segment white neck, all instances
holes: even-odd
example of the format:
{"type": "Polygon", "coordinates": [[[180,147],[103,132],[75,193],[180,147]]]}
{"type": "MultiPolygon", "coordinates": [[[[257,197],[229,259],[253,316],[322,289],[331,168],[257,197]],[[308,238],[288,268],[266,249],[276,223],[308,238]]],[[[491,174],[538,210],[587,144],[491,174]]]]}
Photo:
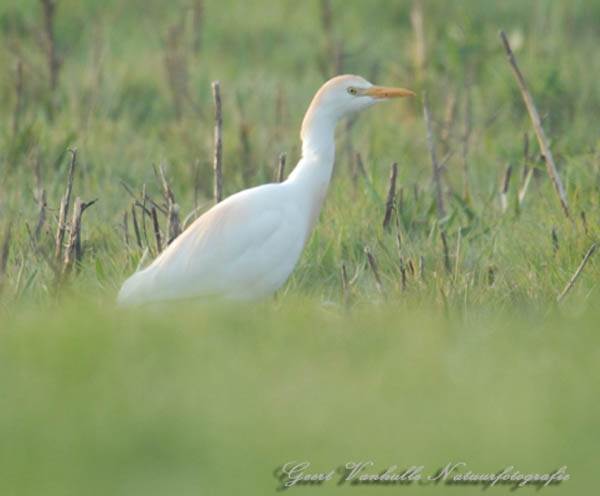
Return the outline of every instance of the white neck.
{"type": "Polygon", "coordinates": [[[301,184],[306,188],[307,193],[318,190],[322,187],[327,188],[332,174],[335,155],[335,148],[334,133],[338,118],[330,113],[311,106],[307,112],[303,122],[301,135],[302,141],[302,157],[288,178],[290,182],[301,184]]]}

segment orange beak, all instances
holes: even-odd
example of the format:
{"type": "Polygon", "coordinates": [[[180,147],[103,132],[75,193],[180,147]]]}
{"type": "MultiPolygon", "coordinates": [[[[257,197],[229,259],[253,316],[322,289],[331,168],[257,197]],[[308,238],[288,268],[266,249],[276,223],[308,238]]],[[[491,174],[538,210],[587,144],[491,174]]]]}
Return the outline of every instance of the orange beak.
{"type": "Polygon", "coordinates": [[[401,88],[378,86],[373,86],[365,90],[364,94],[372,97],[382,99],[402,97],[413,96],[417,96],[413,91],[401,88]]]}

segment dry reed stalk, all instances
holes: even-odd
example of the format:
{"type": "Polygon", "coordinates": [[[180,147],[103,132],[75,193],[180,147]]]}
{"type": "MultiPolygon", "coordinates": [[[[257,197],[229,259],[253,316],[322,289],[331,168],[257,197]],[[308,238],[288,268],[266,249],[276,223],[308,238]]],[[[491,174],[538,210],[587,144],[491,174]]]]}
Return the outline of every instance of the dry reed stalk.
{"type": "Polygon", "coordinates": [[[134,232],[136,237],[136,241],[139,248],[142,248],[142,243],[141,239],[140,234],[135,208],[136,204],[134,200],[131,204],[132,224],[133,222],[134,232]]]}
{"type": "Polygon", "coordinates": [[[13,138],[15,138],[19,131],[20,123],[20,119],[22,104],[23,82],[23,65],[21,60],[18,60],[16,68],[16,80],[15,84],[16,100],[14,109],[13,114],[13,119],[12,128],[13,138]]]}
{"type": "Polygon", "coordinates": [[[75,261],[79,262],[82,258],[81,241],[81,225],[83,212],[90,206],[94,204],[97,200],[94,200],[90,202],[84,202],[77,196],[74,203],[72,222],[71,223],[69,237],[65,253],[65,258],[63,268],[63,276],[67,275],[70,271],[75,261]]]}
{"type": "Polygon", "coordinates": [[[557,297],[557,302],[561,302],[572,287],[583,270],[588,261],[595,250],[597,244],[592,244],[592,245],[587,252],[584,257],[581,263],[565,287],[561,293],[557,297]]]}
{"type": "Polygon", "coordinates": [[[454,124],[456,113],[456,97],[454,93],[450,93],[447,98],[446,105],[444,121],[443,126],[441,130],[440,137],[442,148],[444,154],[448,154],[450,149],[450,141],[451,141],[454,124]]]}
{"type": "Polygon", "coordinates": [[[287,154],[285,152],[281,152],[279,156],[278,163],[278,167],[277,182],[279,182],[280,183],[284,181],[285,174],[285,170],[286,158],[287,154]]]}
{"type": "Polygon", "coordinates": [[[198,158],[195,164],[193,175],[194,189],[194,218],[198,217],[197,216],[199,198],[200,182],[199,180],[200,176],[200,159],[198,158]]]}
{"type": "Polygon", "coordinates": [[[582,210],[580,216],[581,216],[582,224],[584,229],[584,233],[587,237],[588,233],[588,226],[585,212],[586,211],[582,210]]]}
{"type": "MultiPolygon", "coordinates": [[[[360,152],[357,152],[355,156],[355,164],[356,168],[367,181],[370,182],[369,177],[364,166],[360,152]]],[[[356,177],[356,174],[354,174],[354,177],[356,177]]]]}
{"type": "Polygon", "coordinates": [[[55,246],[55,260],[58,264],[61,258],[64,238],[66,227],[66,221],[68,213],[73,182],[76,162],[77,149],[69,149],[72,155],[72,158],[67,181],[67,186],[65,194],[61,200],[59,213],[58,224],[55,246]]]}
{"type": "Polygon", "coordinates": [[[128,212],[126,208],[123,213],[123,239],[124,243],[128,248],[129,244],[129,240],[128,221],[128,212]]]}
{"type": "Polygon", "coordinates": [[[445,231],[441,230],[440,232],[440,236],[442,241],[444,252],[444,262],[447,273],[451,273],[451,268],[449,254],[447,239],[445,231]]]}
{"type": "Polygon", "coordinates": [[[193,13],[193,41],[192,46],[195,53],[197,54],[201,51],[202,39],[203,28],[204,14],[204,7],[203,0],[195,0],[192,5],[193,13]]]}
{"type": "Polygon", "coordinates": [[[174,104],[176,121],[179,121],[183,115],[184,103],[184,99],[189,99],[189,77],[188,60],[184,37],[185,33],[185,17],[182,12],[176,22],[168,29],[166,38],[164,41],[163,61],[168,84],[174,104]]]}
{"type": "Polygon", "coordinates": [[[551,235],[554,255],[559,252],[560,246],[555,226],[553,226],[551,230],[551,235]]]}
{"type": "Polygon", "coordinates": [[[506,170],[502,183],[500,187],[500,201],[502,213],[506,211],[508,207],[508,192],[513,165],[509,164],[506,170]]]}
{"type": "Polygon", "coordinates": [[[215,203],[221,202],[222,198],[223,179],[222,174],[222,114],[220,88],[219,81],[213,81],[212,86],[214,106],[215,106],[215,120],[214,143],[214,197],[215,203]]]}
{"type": "Polygon", "coordinates": [[[380,278],[376,261],[369,247],[365,247],[364,252],[366,253],[369,264],[372,271],[374,275],[376,283],[376,287],[379,293],[383,293],[383,287],[382,282],[380,278]]]}
{"type": "Polygon", "coordinates": [[[174,195],[170,186],[165,165],[161,164],[159,168],[160,175],[163,188],[163,192],[167,203],[167,220],[168,218],[167,227],[167,245],[169,244],[180,234],[181,230],[179,218],[179,207],[174,198],[174,195]]]}
{"type": "Polygon", "coordinates": [[[428,103],[426,91],[424,92],[423,97],[424,114],[427,128],[428,145],[431,157],[433,169],[433,178],[436,194],[436,201],[438,220],[445,216],[445,212],[442,189],[441,183],[440,170],[436,153],[433,132],[431,122],[431,115],[428,103]]]}
{"type": "Polygon", "coordinates": [[[470,200],[470,195],[468,177],[468,159],[467,159],[469,148],[469,143],[472,130],[472,112],[471,89],[470,83],[466,87],[464,118],[465,119],[464,126],[464,132],[462,136],[462,177],[463,197],[464,201],[468,203],[470,200]]]}
{"type": "Polygon", "coordinates": [[[391,219],[392,213],[395,203],[396,188],[397,170],[398,165],[397,162],[394,162],[391,167],[388,188],[385,212],[383,223],[383,228],[386,229],[389,227],[389,223],[391,219]]]}
{"type": "Polygon", "coordinates": [[[44,22],[44,29],[46,38],[44,47],[46,54],[48,68],[49,84],[52,93],[53,95],[57,86],[58,76],[61,64],[57,55],[54,30],[54,20],[56,3],[55,0],[40,0],[43,8],[44,22]]]}
{"type": "Polygon", "coordinates": [[[32,238],[32,244],[33,248],[35,248],[39,239],[46,217],[47,202],[46,199],[46,190],[42,189],[40,193],[38,203],[39,203],[40,211],[37,224],[34,232],[32,238]]]}
{"type": "Polygon", "coordinates": [[[521,93],[526,106],[536,133],[542,154],[549,174],[566,218],[570,220],[567,200],[564,187],[559,175],[538,113],[531,95],[517,63],[505,33],[501,30],[500,35],[502,40],[510,62],[520,87],[521,93]]]}
{"type": "Polygon", "coordinates": [[[153,206],[151,209],[152,221],[153,225],[153,229],[155,237],[155,242],[157,253],[158,254],[162,253],[161,239],[160,230],[157,215],[156,208],[153,206]]]}
{"type": "Polygon", "coordinates": [[[5,275],[6,269],[10,249],[10,245],[12,240],[12,220],[9,221],[5,228],[3,239],[2,249],[0,251],[0,279],[5,275]]]}

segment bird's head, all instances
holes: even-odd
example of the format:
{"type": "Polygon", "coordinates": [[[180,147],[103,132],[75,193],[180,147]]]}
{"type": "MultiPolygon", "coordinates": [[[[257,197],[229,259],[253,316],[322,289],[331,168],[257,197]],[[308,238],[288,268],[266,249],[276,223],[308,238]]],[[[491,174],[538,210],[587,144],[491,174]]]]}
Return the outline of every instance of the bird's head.
{"type": "Polygon", "coordinates": [[[374,85],[362,77],[354,75],[342,75],[333,78],[326,82],[315,95],[304,119],[302,134],[317,115],[330,118],[336,121],[348,114],[365,109],[377,103],[393,98],[409,96],[415,96],[415,93],[407,89],[374,85]]]}

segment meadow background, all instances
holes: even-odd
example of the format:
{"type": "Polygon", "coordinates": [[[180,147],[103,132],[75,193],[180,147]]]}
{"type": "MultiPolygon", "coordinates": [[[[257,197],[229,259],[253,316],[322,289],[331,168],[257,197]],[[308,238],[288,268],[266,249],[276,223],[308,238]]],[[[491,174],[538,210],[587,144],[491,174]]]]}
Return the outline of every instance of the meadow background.
{"type": "MultiPolygon", "coordinates": [[[[571,290],[560,303],[555,300],[599,235],[600,142],[595,125],[600,114],[600,1],[557,1],[291,2],[58,0],[52,16],[40,0],[3,0],[0,11],[0,495],[271,494],[281,485],[275,468],[290,460],[311,460],[315,471],[328,471],[349,461],[374,460],[378,469],[424,465],[428,474],[453,461],[466,461],[475,472],[494,472],[513,464],[522,471],[548,472],[567,464],[573,480],[541,491],[557,494],[589,494],[596,486],[599,375],[600,263],[594,254],[571,290]],[[279,153],[287,153],[286,175],[299,158],[299,126],[317,87],[336,73],[358,73],[377,83],[414,89],[419,97],[383,104],[338,127],[336,170],[320,220],[290,281],[274,297],[254,305],[236,306],[190,302],[156,308],[117,310],[114,301],[122,280],[157,254],[150,221],[134,206],[142,235],[139,247],[133,229],[132,200],[123,182],[141,199],[143,190],[161,206],[162,186],[153,166],[164,164],[183,220],[212,206],[214,109],[210,82],[220,80],[223,106],[223,170],[225,195],[275,179],[279,153]],[[72,199],[97,200],[82,216],[82,257],[65,277],[53,254],[58,212],[71,161],[67,148],[78,148],[72,199]],[[547,173],[521,96],[498,34],[504,28],[538,107],[567,194],[571,220],[566,220],[547,173]],[[431,108],[436,148],[442,171],[445,214],[438,216],[421,96],[426,90],[431,108]],[[398,162],[397,215],[387,230],[382,227],[391,163],[398,162]],[[378,266],[379,286],[363,248],[369,247],[378,266]],[[509,165],[512,171],[503,208],[500,192],[509,165]],[[529,176],[527,194],[518,198],[529,176]]],[[[333,483],[288,489],[301,494],[478,493],[482,486],[354,486],[333,483]]],[[[159,212],[161,234],[166,237],[166,218],[159,212]]],[[[506,493],[506,485],[488,491],[506,493]]]]}

